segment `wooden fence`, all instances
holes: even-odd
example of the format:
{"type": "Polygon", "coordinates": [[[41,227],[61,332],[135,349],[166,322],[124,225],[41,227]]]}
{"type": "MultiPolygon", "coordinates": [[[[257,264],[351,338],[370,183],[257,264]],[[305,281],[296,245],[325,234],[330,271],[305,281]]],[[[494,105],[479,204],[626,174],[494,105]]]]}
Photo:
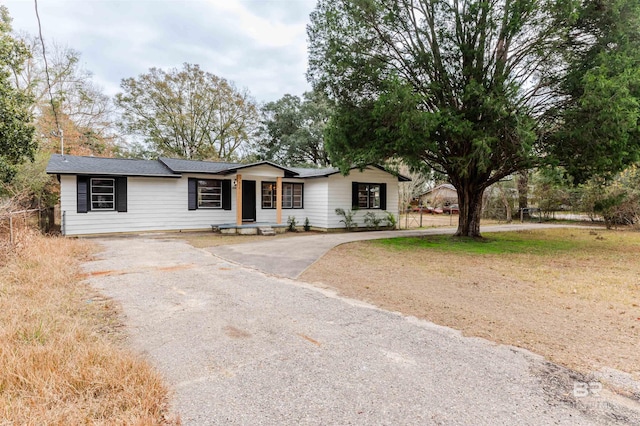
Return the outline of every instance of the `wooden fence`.
{"type": "Polygon", "coordinates": [[[449,213],[441,214],[434,214],[423,211],[416,212],[410,212],[399,214],[398,229],[408,229],[432,227],[451,226],[456,226],[458,223],[458,215],[456,214],[450,215],[449,213]]]}

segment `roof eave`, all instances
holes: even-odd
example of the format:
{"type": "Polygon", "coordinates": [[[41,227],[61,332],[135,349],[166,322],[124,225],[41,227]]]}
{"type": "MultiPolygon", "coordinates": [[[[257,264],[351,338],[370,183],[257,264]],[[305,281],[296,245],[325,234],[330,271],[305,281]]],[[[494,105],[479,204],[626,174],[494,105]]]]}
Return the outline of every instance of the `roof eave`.
{"type": "MultiPolygon", "coordinates": [[[[397,177],[399,182],[408,182],[412,181],[412,179],[398,173],[395,173],[377,164],[370,164],[366,166],[372,166],[377,168],[380,170],[390,174],[397,177]]],[[[329,176],[340,173],[340,171],[339,170],[321,175],[314,176],[314,177],[329,176]]],[[[348,170],[360,169],[360,167],[356,166],[353,167],[348,170]]]]}
{"type": "Polygon", "coordinates": [[[180,178],[182,174],[153,174],[131,173],[124,173],[106,172],[94,171],[90,172],[82,171],[60,171],[46,170],[46,174],[65,175],[84,175],[107,176],[116,176],[139,177],[152,177],[175,178],[180,178]]]}

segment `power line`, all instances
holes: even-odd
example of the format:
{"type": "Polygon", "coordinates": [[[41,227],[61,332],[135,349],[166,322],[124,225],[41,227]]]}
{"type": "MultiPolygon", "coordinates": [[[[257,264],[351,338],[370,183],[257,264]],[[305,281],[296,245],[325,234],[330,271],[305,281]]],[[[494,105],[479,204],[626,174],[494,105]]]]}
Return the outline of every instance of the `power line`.
{"type": "Polygon", "coordinates": [[[38,4],[37,0],[34,0],[35,6],[35,11],[38,23],[39,37],[42,47],[42,53],[45,66],[45,71],[49,97],[56,126],[57,132],[53,133],[55,136],[60,137],[61,143],[61,154],[64,155],[64,135],[59,122],[55,104],[52,93],[49,70],[48,63],[46,55],[46,51],[45,44],[42,33],[41,22],[38,10],[38,4]]]}

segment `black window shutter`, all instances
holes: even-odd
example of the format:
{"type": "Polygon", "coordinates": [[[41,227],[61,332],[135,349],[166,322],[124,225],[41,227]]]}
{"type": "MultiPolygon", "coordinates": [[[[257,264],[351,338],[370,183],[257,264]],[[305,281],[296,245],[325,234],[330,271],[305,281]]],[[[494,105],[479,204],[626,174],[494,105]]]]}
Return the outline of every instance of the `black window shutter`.
{"type": "Polygon", "coordinates": [[[188,209],[191,210],[196,210],[197,208],[197,179],[193,178],[189,178],[188,181],[188,209]]]}
{"type": "Polygon", "coordinates": [[[231,210],[231,181],[229,180],[223,180],[222,183],[222,206],[223,210],[231,210]]]}
{"type": "Polygon", "coordinates": [[[358,182],[352,182],[352,209],[357,209],[359,208],[358,191],[358,186],[359,186],[358,182]]]}
{"type": "Polygon", "coordinates": [[[127,177],[119,177],[115,179],[116,189],[115,187],[116,195],[116,212],[127,212],[127,177]]]}
{"type": "Polygon", "coordinates": [[[87,213],[89,205],[89,192],[88,185],[89,179],[85,176],[77,176],[77,213],[87,213]]]}
{"type": "Polygon", "coordinates": [[[302,203],[301,208],[305,209],[304,208],[304,183],[300,183],[301,189],[301,197],[302,197],[301,201],[302,203]]]}
{"type": "Polygon", "coordinates": [[[386,183],[382,183],[381,185],[380,183],[380,209],[385,210],[386,210],[387,192],[387,185],[386,183]]]}

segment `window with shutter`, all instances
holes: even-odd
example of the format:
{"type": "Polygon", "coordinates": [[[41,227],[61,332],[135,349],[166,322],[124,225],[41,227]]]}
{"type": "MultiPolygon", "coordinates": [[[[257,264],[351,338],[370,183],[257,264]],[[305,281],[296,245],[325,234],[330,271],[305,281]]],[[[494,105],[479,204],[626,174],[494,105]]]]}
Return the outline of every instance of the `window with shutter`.
{"type": "Polygon", "coordinates": [[[353,189],[355,191],[354,199],[357,203],[356,206],[361,209],[385,209],[387,206],[383,207],[383,200],[386,205],[386,184],[370,183],[357,183],[353,189]]]}
{"type": "Polygon", "coordinates": [[[96,176],[92,177],[88,176],[77,176],[77,213],[86,213],[90,211],[108,211],[127,212],[127,177],[122,177],[96,176]]]}
{"type": "Polygon", "coordinates": [[[197,192],[198,208],[222,209],[222,183],[220,180],[202,179],[197,180],[197,192]]]}

